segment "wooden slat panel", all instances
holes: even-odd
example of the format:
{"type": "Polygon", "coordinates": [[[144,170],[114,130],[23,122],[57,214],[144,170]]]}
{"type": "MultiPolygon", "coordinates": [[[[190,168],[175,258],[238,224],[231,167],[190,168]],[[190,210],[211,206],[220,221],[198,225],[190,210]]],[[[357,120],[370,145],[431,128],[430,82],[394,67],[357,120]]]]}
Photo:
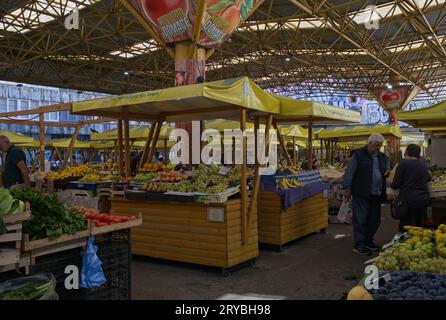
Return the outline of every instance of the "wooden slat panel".
{"type": "Polygon", "coordinates": [[[226,239],[226,228],[224,227],[217,229],[214,228],[198,227],[183,225],[162,224],[156,223],[145,223],[143,222],[141,226],[136,227],[133,229],[136,233],[137,230],[143,230],[149,234],[152,230],[164,231],[179,232],[187,234],[189,233],[193,234],[212,235],[223,235],[226,239]]]}
{"type": "Polygon", "coordinates": [[[155,252],[164,253],[171,255],[188,256],[192,258],[201,258],[205,259],[207,258],[217,260],[225,261],[226,257],[226,252],[196,249],[181,247],[170,246],[157,243],[153,243],[145,242],[133,241],[133,248],[136,249],[141,248],[147,251],[151,251],[155,252]]]}
{"type": "MultiPolygon", "coordinates": [[[[226,252],[226,243],[221,243],[209,242],[206,240],[201,241],[197,241],[192,239],[188,239],[168,238],[166,235],[162,236],[155,236],[152,233],[148,234],[134,234],[135,242],[151,243],[174,247],[204,250],[209,250],[213,252],[226,252]]],[[[214,237],[209,237],[209,240],[213,241],[214,237]]]]}
{"type": "Polygon", "coordinates": [[[184,233],[182,232],[174,232],[162,230],[151,230],[149,233],[142,229],[136,230],[138,229],[132,229],[132,236],[141,235],[146,235],[148,234],[155,237],[164,237],[172,239],[176,239],[193,241],[197,241],[216,244],[221,244],[225,245],[227,240],[225,234],[216,234],[213,231],[212,235],[200,234],[189,232],[184,233]]]}
{"type": "Polygon", "coordinates": [[[143,246],[138,246],[134,245],[132,248],[132,253],[136,255],[148,256],[156,258],[184,262],[197,264],[224,268],[227,267],[226,259],[214,259],[207,257],[199,257],[178,253],[173,254],[165,251],[147,249],[143,246]]]}

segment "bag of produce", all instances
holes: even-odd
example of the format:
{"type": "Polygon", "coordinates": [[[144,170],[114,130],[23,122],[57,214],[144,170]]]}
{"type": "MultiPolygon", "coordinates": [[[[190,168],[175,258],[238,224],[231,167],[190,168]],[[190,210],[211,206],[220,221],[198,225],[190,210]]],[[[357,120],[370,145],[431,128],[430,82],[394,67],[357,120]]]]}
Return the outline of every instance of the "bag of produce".
{"type": "Polygon", "coordinates": [[[0,300],[58,300],[58,295],[55,290],[56,286],[56,281],[53,274],[38,274],[30,276],[18,278],[6,281],[0,284],[0,300]]]}
{"type": "Polygon", "coordinates": [[[346,223],[350,224],[352,221],[352,209],[349,201],[345,198],[344,199],[338,212],[337,219],[342,223],[346,223]]]}
{"type": "Polygon", "coordinates": [[[97,254],[97,247],[94,243],[94,237],[90,237],[87,243],[87,246],[83,254],[82,264],[81,279],[81,287],[86,288],[95,288],[99,287],[106,282],[106,279],[102,267],[102,263],[97,254]]]}

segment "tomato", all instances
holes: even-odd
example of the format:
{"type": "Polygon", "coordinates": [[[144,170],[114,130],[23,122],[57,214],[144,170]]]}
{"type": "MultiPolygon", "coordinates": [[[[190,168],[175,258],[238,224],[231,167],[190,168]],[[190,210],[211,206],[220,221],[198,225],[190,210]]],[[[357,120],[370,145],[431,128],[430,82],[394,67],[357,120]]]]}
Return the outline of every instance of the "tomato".
{"type": "Polygon", "coordinates": [[[95,222],[95,227],[101,227],[107,225],[107,223],[96,220],[95,220],[94,224],[95,222]]]}
{"type": "Polygon", "coordinates": [[[130,221],[138,219],[135,217],[137,216],[131,216],[130,219],[130,221]]]}
{"type": "Polygon", "coordinates": [[[126,222],[130,221],[130,216],[122,216],[121,218],[121,222],[126,222]]]}
{"type": "Polygon", "coordinates": [[[120,223],[121,221],[121,220],[120,216],[113,216],[110,218],[110,222],[114,224],[115,223],[120,223]]]}
{"type": "Polygon", "coordinates": [[[99,214],[97,218],[98,219],[102,222],[108,222],[110,219],[110,215],[106,214],[99,214]]]}

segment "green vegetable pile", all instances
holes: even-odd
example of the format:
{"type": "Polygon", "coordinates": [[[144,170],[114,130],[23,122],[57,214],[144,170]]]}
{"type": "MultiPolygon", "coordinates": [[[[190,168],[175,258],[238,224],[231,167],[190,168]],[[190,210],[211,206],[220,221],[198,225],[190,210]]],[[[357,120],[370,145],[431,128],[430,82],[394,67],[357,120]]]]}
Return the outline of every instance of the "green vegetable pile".
{"type": "Polygon", "coordinates": [[[40,298],[48,291],[51,286],[51,282],[48,281],[43,283],[33,284],[28,285],[15,290],[7,291],[0,294],[0,300],[35,300],[40,298]]]}
{"type": "Polygon", "coordinates": [[[14,198],[8,190],[4,188],[0,188],[0,217],[4,217],[4,216],[18,212],[24,211],[24,203],[14,198]]]}
{"type": "Polygon", "coordinates": [[[73,234],[79,231],[85,230],[87,227],[87,222],[81,214],[71,211],[63,205],[56,195],[45,195],[36,191],[13,190],[12,193],[15,198],[25,202],[29,202],[31,207],[32,219],[24,222],[23,226],[24,232],[29,234],[30,240],[34,240],[46,238],[54,239],[59,237],[64,234],[73,234]]]}

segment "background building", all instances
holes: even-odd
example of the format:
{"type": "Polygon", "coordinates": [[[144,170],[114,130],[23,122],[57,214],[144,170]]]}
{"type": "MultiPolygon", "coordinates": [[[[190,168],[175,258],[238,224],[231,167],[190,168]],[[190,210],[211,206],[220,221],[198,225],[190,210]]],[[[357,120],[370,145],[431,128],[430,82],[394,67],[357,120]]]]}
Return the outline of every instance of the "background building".
{"type": "MultiPolygon", "coordinates": [[[[0,112],[8,112],[22,110],[34,109],[40,106],[102,98],[109,95],[98,93],[88,92],[41,86],[0,81],[0,112]]],[[[62,111],[45,114],[45,121],[53,122],[67,122],[74,123],[87,118],[83,116],[70,115],[68,111],[62,111]]],[[[39,126],[31,126],[4,124],[0,124],[0,130],[9,130],[38,138],[39,130],[39,126]]],[[[53,127],[46,127],[45,132],[46,132],[45,139],[47,140],[55,138],[66,137],[72,134],[73,128],[53,127]]],[[[105,123],[83,126],[79,135],[79,139],[83,140],[87,139],[91,132],[91,128],[100,132],[110,129],[115,124],[105,123]]],[[[27,115],[13,118],[16,119],[37,120],[35,115],[27,115]]]]}

